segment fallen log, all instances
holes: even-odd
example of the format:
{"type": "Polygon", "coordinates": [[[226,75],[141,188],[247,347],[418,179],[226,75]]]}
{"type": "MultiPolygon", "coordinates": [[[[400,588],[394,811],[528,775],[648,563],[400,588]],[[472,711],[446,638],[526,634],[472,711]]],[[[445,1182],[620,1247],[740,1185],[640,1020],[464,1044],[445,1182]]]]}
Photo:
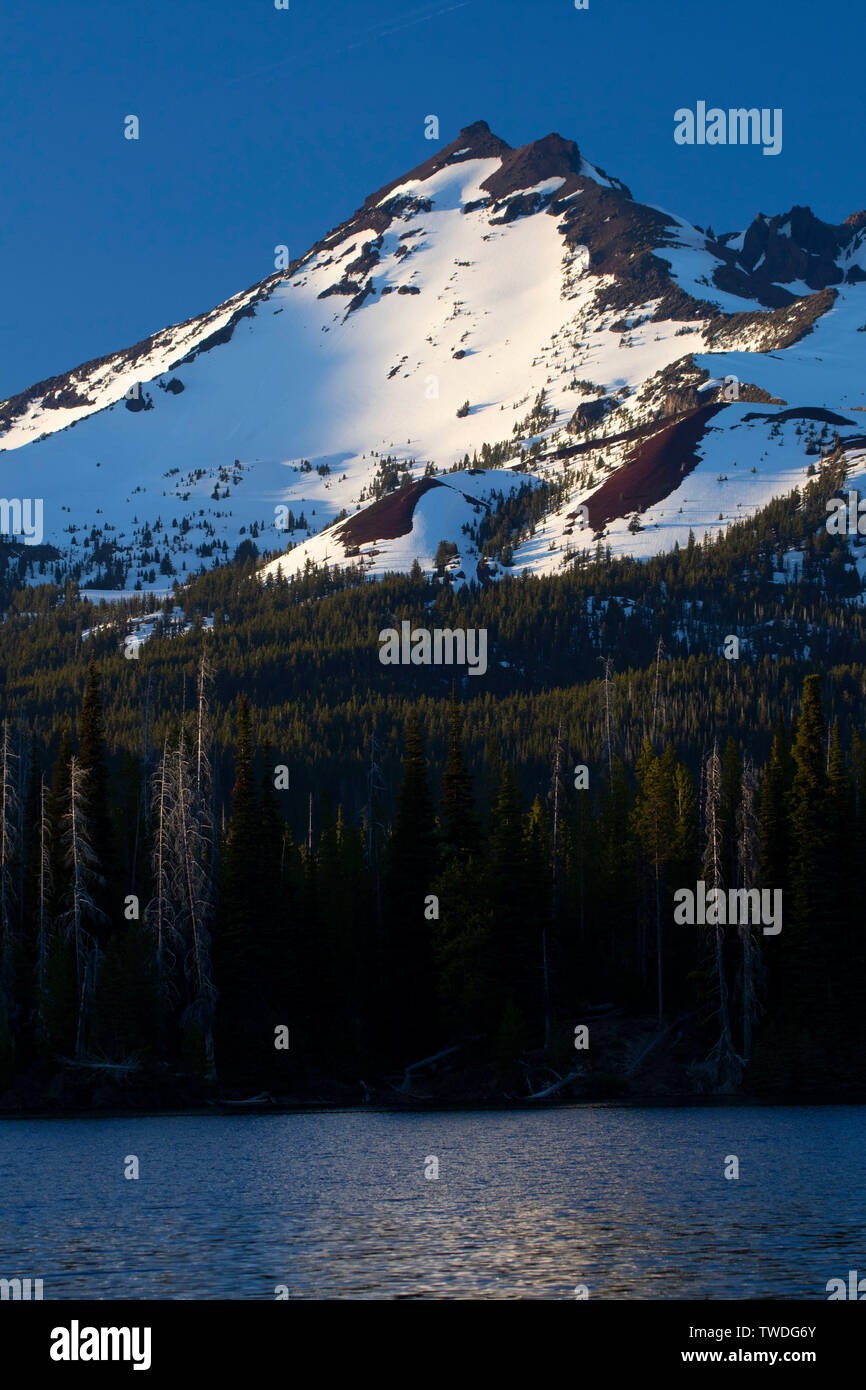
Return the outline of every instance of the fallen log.
{"type": "Polygon", "coordinates": [[[581,1077],[583,1073],[582,1069],[578,1071],[570,1073],[554,1083],[549,1087],[541,1091],[529,1094],[528,1099],[539,1099],[552,1095],[571,1082],[581,1077]]]}
{"type": "Polygon", "coordinates": [[[410,1065],[405,1068],[403,1081],[400,1090],[407,1091],[413,1073],[423,1069],[447,1056],[454,1054],[460,1050],[460,1045],[455,1045],[446,1048],[428,1057],[410,1065]]]}
{"type": "Polygon", "coordinates": [[[629,1066],[626,1071],[626,1076],[633,1076],[651,1050],[677,1026],[695,1016],[695,1011],[677,1017],[667,1028],[656,1034],[648,1045],[629,1066]]]}
{"type": "Polygon", "coordinates": [[[101,1061],[76,1060],[65,1058],[60,1058],[61,1065],[89,1070],[103,1070],[121,1072],[141,1071],[141,1063],[137,1062],[121,1063],[113,1063],[101,1061]]]}

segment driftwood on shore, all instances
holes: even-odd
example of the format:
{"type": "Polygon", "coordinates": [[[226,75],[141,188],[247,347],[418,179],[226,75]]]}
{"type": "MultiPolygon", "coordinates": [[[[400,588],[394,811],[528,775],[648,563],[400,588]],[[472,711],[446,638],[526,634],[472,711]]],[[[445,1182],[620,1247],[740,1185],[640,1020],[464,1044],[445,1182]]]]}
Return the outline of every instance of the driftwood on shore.
{"type": "Polygon", "coordinates": [[[662,1040],[681,1024],[695,1016],[695,1011],[680,1016],[667,1027],[657,1032],[650,1042],[641,1052],[628,1067],[626,1071],[626,1076],[633,1076],[639,1068],[647,1056],[656,1046],[662,1040]]]}
{"type": "Polygon", "coordinates": [[[272,1106],[276,1104],[273,1096],[266,1092],[244,1099],[234,1099],[222,1098],[207,1102],[218,1107],[226,1106],[238,1108],[263,1107],[272,1106]]]}
{"type": "Polygon", "coordinates": [[[441,1050],[435,1054],[407,1066],[404,1071],[403,1081],[399,1089],[404,1093],[408,1093],[408,1089],[412,1078],[413,1073],[420,1071],[444,1058],[461,1050],[460,1045],[452,1045],[441,1050]]]}
{"type": "Polygon", "coordinates": [[[528,1099],[534,1100],[547,1097],[554,1094],[571,1082],[580,1078],[583,1073],[583,1068],[573,1072],[564,1077],[560,1077],[550,1086],[541,1091],[535,1092],[530,1092],[528,1099]]]}
{"type": "Polygon", "coordinates": [[[97,1070],[128,1073],[141,1070],[141,1063],[136,1061],[120,1063],[92,1060],[78,1060],[60,1057],[59,1060],[63,1066],[87,1070],[97,1070]]]}

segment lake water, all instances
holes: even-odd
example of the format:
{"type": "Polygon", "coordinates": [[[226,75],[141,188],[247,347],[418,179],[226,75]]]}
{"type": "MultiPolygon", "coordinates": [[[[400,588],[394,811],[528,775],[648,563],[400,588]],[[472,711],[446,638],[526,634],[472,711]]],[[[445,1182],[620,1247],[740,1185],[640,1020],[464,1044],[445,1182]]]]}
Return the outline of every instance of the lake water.
{"type": "Polygon", "coordinates": [[[827,1279],[866,1269],[864,1169],[866,1107],[628,1107],[597,1105],[531,1112],[389,1113],[363,1111],[244,1116],[202,1115],[0,1121],[0,1277],[44,1278],[44,1298],[274,1298],[277,1285],[286,1285],[292,1298],[572,1298],[581,1283],[593,1299],[769,1298],[826,1299],[827,1279]],[[139,1158],[139,1180],[122,1175],[129,1155],[139,1158]],[[739,1158],[739,1179],[723,1177],[728,1155],[739,1158]]]}

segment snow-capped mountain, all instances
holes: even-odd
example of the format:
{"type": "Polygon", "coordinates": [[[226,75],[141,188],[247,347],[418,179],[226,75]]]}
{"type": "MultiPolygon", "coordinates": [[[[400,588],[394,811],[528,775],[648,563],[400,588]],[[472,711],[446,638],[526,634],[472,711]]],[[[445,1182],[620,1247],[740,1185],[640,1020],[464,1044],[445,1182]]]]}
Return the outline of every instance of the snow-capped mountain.
{"type": "Polygon", "coordinates": [[[278,555],[261,572],[291,575],[309,563],[364,564],[372,575],[413,565],[485,577],[508,565],[551,574],[601,537],[615,551],[646,555],[718,529],[801,483],[837,435],[856,466],[866,459],[866,383],[862,369],[866,325],[866,212],[833,227],[800,206],[721,236],[632,198],[627,186],[586,161],[575,143],[554,134],[514,150],[478,121],[416,169],[381,189],[301,258],[210,312],[25,391],[0,405],[0,485],[5,499],[43,499],[42,548],[17,547],[34,580],[70,570],[86,586],[155,588],[232,556],[242,540],[278,555]]]}

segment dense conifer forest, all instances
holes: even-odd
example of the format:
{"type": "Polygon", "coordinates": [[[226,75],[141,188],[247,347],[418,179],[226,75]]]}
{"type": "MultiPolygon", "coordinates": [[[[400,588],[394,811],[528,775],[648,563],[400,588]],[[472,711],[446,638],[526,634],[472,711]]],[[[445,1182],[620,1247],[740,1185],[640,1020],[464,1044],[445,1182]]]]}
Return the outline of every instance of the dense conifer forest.
{"type": "Polygon", "coordinates": [[[683,1089],[704,1094],[859,1095],[858,1051],[866,1040],[866,953],[856,874],[866,843],[866,642],[852,553],[822,529],[826,498],[843,482],[829,468],[807,488],[716,538],[646,562],[614,561],[597,545],[558,578],[513,577],[462,586],[415,572],[373,584],[358,571],[312,571],[291,583],[259,583],[252,554],[177,587],[136,657],[123,656],[124,639],[149,608],[146,596],[95,606],[71,586],[7,587],[0,645],[0,1105],[187,1102],[259,1092],[304,1099],[411,1098],[406,1069],[434,1054],[439,1099],[641,1093],[640,1071],[616,1064],[631,1020],[652,1020],[683,1089]],[[489,665],[483,678],[445,667],[382,666],[377,634],[405,619],[430,627],[487,629],[489,665]],[[777,936],[743,923],[677,924],[674,893],[700,882],[723,889],[781,889],[784,921],[777,936]]]}

